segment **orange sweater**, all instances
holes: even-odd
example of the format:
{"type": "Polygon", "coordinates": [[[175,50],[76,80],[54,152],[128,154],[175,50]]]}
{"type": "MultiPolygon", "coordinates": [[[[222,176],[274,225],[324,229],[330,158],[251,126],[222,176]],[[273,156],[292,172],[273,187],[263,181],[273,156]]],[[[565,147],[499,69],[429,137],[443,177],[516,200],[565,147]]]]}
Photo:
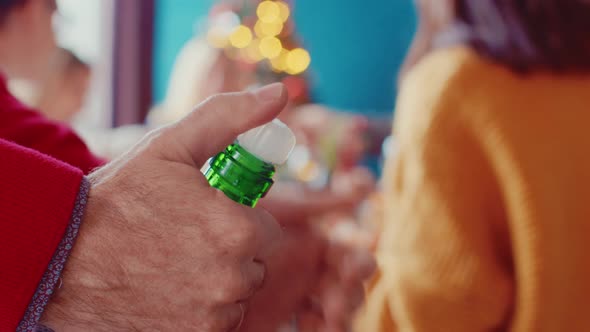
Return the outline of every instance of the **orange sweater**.
{"type": "Polygon", "coordinates": [[[395,126],[400,145],[397,160],[389,162],[384,180],[386,195],[385,223],[377,254],[380,270],[370,286],[367,305],[360,313],[354,329],[360,332],[397,331],[451,332],[504,331],[545,331],[590,332],[590,260],[586,253],[590,251],[590,76],[563,76],[539,73],[521,77],[498,65],[483,59],[467,48],[458,47],[434,52],[421,61],[403,81],[395,126]]]}

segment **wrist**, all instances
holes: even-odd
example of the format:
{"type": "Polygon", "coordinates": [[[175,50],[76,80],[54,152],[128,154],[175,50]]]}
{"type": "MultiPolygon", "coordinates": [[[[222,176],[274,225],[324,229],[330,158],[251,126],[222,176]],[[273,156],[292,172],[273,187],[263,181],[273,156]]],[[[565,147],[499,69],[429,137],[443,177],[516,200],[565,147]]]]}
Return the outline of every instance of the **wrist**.
{"type": "Polygon", "coordinates": [[[118,321],[124,321],[125,317],[119,317],[119,312],[114,305],[115,301],[113,294],[120,294],[124,287],[122,269],[117,265],[113,249],[114,236],[118,233],[115,220],[120,219],[114,206],[105,201],[93,189],[89,193],[79,237],[71,251],[70,256],[63,270],[61,287],[55,290],[41,318],[40,322],[44,325],[60,332],[88,330],[86,331],[117,331],[117,326],[122,325],[118,321]],[[108,228],[103,224],[108,221],[108,228]]]}

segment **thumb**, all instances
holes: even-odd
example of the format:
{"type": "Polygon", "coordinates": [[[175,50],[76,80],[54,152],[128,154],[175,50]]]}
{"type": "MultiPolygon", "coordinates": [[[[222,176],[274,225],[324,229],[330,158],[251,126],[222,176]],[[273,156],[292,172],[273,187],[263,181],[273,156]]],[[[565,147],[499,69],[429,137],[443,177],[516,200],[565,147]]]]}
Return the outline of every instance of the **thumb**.
{"type": "Polygon", "coordinates": [[[287,102],[287,93],[283,84],[275,83],[250,92],[227,93],[213,96],[197,106],[193,111],[180,121],[164,129],[161,134],[160,154],[169,160],[184,163],[199,168],[212,156],[221,151],[230,144],[242,133],[271,121],[283,110],[287,102]]]}

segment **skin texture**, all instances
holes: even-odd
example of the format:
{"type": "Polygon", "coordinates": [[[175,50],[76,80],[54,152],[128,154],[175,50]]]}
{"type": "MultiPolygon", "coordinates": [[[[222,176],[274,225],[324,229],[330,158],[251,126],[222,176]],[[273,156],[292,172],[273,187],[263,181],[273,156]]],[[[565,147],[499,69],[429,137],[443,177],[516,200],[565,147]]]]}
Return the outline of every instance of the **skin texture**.
{"type": "MultiPolygon", "coordinates": [[[[91,175],[92,186],[81,231],[64,272],[62,287],[54,294],[40,322],[59,331],[234,331],[240,322],[245,309],[242,331],[272,331],[296,315],[303,331],[344,331],[350,311],[357,303],[359,291],[374,262],[364,248],[346,246],[335,255],[333,248],[339,247],[328,240],[329,236],[317,230],[314,219],[334,209],[351,210],[366,196],[367,189],[309,194],[292,187],[268,198],[265,207],[277,214],[282,230],[263,209],[248,209],[234,203],[208,185],[198,170],[206,160],[232,142],[239,133],[274,119],[286,103],[286,91],[281,85],[273,94],[227,94],[211,98],[179,122],[151,133],[129,152],[91,175]],[[347,280],[341,266],[358,273],[347,280]],[[329,307],[335,301],[347,305],[329,307]],[[326,285],[338,286],[328,291],[326,285]]],[[[0,71],[10,78],[38,79],[56,47],[51,25],[54,9],[47,0],[28,0],[25,5],[11,10],[0,27],[0,71]]]]}
{"type": "Polygon", "coordinates": [[[133,331],[137,330],[180,331],[229,331],[240,323],[243,307],[247,307],[249,299],[264,282],[265,260],[275,248],[281,232],[275,220],[265,210],[248,208],[237,204],[209,186],[198,169],[212,155],[232,142],[239,133],[267,122],[276,116],[286,103],[286,92],[280,83],[254,93],[241,93],[218,96],[210,99],[181,121],[173,125],[151,133],[129,153],[90,175],[92,187],[80,236],[69,260],[63,278],[63,286],[54,296],[43,317],[43,324],[60,331],[133,331]]]}
{"type": "Polygon", "coordinates": [[[59,331],[146,331],[233,331],[273,331],[293,317],[297,316],[304,331],[345,331],[349,318],[362,299],[362,283],[374,270],[374,260],[366,249],[333,242],[312,223],[313,218],[336,208],[352,209],[372,187],[370,181],[359,181],[359,172],[350,172],[350,190],[324,193],[324,200],[317,202],[312,194],[285,204],[286,198],[301,194],[281,190],[264,204],[277,210],[277,200],[284,200],[279,206],[285,211],[306,210],[311,214],[281,215],[282,231],[266,210],[246,208],[231,201],[220,192],[211,188],[198,170],[207,158],[233,141],[237,134],[272,119],[286,103],[285,89],[280,83],[257,92],[220,95],[208,100],[180,122],[151,133],[130,152],[91,175],[92,187],[81,232],[63,275],[63,286],[58,290],[44,313],[42,323],[59,331]]]}

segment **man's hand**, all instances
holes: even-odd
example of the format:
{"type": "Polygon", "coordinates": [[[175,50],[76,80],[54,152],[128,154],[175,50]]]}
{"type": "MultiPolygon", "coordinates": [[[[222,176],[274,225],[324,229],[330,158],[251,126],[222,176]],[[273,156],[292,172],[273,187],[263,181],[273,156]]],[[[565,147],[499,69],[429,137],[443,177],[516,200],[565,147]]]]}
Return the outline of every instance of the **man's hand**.
{"type": "Polygon", "coordinates": [[[272,216],[262,210],[244,207],[226,198],[224,194],[210,187],[199,170],[207,159],[230,144],[238,134],[272,120],[286,104],[286,93],[282,85],[276,84],[251,93],[240,93],[221,95],[211,98],[178,123],[151,133],[130,152],[89,176],[92,186],[81,231],[63,275],[63,287],[54,295],[42,318],[42,323],[60,332],[75,331],[231,331],[240,325],[249,300],[262,285],[265,278],[266,261],[282,232],[272,216]]]}

